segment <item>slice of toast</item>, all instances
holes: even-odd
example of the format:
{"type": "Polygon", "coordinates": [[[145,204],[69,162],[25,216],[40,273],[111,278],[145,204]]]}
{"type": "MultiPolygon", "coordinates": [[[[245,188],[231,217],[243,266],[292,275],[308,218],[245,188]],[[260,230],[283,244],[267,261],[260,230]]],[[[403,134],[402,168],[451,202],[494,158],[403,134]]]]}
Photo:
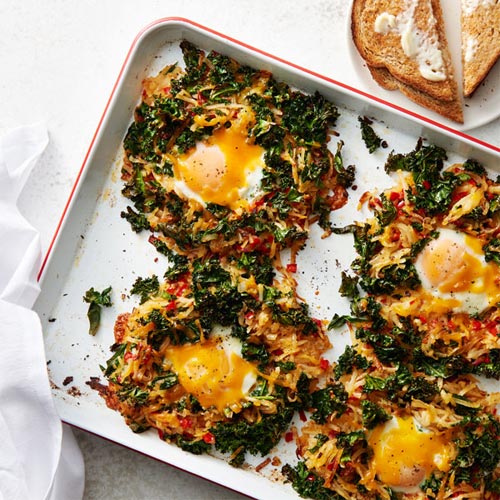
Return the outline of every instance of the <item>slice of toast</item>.
{"type": "Polygon", "coordinates": [[[446,38],[443,18],[439,0],[353,0],[351,20],[351,28],[353,40],[360,54],[367,63],[376,81],[386,88],[398,89],[420,105],[428,107],[448,118],[463,123],[463,116],[461,110],[462,105],[454,75],[446,38]],[[438,101],[449,102],[450,106],[443,105],[438,101]]]}
{"type": "Polygon", "coordinates": [[[465,97],[470,97],[487,75],[500,56],[500,0],[461,0],[462,61],[463,69],[463,92],[465,97]]]}
{"type": "Polygon", "coordinates": [[[382,87],[388,90],[399,90],[410,99],[419,104],[439,114],[459,123],[463,123],[463,112],[460,100],[445,101],[431,97],[427,94],[416,89],[398,80],[385,68],[376,68],[368,66],[373,79],[382,87]]]}

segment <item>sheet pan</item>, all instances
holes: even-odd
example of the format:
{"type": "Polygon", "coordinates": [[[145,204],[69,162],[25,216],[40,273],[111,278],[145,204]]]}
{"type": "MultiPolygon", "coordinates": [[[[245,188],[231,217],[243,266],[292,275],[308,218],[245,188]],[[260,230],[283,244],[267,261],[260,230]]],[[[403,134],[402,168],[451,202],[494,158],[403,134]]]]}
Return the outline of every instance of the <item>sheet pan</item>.
{"type": "MultiPolygon", "coordinates": [[[[290,486],[282,481],[279,466],[267,465],[258,474],[254,468],[264,459],[253,456],[246,467],[234,469],[218,456],[194,456],[160,440],[153,431],[135,435],[127,426],[119,414],[107,408],[98,394],[87,385],[91,377],[102,377],[100,368],[110,356],[109,348],[113,343],[113,325],[117,314],[131,310],[136,301],[128,295],[130,288],[138,276],[164,273],[166,262],[147,241],[147,235],[136,235],[119,215],[127,204],[120,193],[121,144],[139,100],[142,80],[168,64],[182,60],[179,43],[184,38],[206,50],[216,50],[247,65],[271,71],[276,78],[307,92],[318,91],[337,104],[341,113],[336,129],[340,135],[331,142],[334,151],[338,140],[344,140],[343,157],[346,165],[355,164],[357,171],[357,178],[347,206],[332,215],[333,225],[342,226],[367,215],[357,210],[358,200],[364,191],[388,187],[393,182],[384,172],[383,167],[388,151],[407,152],[413,149],[419,136],[443,147],[449,152],[449,162],[472,157],[482,162],[492,171],[500,172],[500,149],[402,109],[265,53],[185,19],[169,18],[156,21],[142,31],[133,43],[99,124],[40,274],[42,292],[35,308],[42,320],[49,373],[56,405],[63,421],[250,496],[258,498],[299,498],[290,486]],[[100,329],[95,337],[88,335],[87,306],[81,298],[90,286],[100,290],[112,285],[114,307],[104,310],[100,329]],[[360,114],[374,118],[374,128],[389,146],[370,155],[362,141],[357,119],[360,114]]],[[[322,239],[320,230],[313,228],[308,245],[298,256],[299,293],[308,301],[314,316],[328,321],[335,312],[348,312],[348,304],[337,295],[341,271],[348,268],[353,256],[351,236],[345,235],[322,239]]],[[[293,445],[283,443],[271,456],[279,456],[282,464],[296,461],[293,445]]],[[[346,333],[332,333],[332,358],[343,351],[347,338],[346,333]]]]}

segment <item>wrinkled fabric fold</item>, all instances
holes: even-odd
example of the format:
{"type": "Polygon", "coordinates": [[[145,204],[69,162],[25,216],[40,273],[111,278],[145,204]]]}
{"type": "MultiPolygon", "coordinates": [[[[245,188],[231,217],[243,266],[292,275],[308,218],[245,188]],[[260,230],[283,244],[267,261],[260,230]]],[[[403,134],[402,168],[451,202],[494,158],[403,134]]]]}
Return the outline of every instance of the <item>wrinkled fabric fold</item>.
{"type": "Polygon", "coordinates": [[[37,281],[37,273],[41,262],[39,234],[26,220],[18,210],[17,201],[25,183],[48,142],[47,132],[43,123],[13,130],[0,138],[0,332],[2,343],[0,351],[0,363],[3,375],[0,379],[0,433],[2,440],[0,451],[0,500],[46,499],[50,500],[77,499],[83,497],[83,483],[84,471],[82,455],[69,428],[63,428],[52,399],[48,376],[40,321],[36,313],[31,309],[40,291],[37,281]]]}

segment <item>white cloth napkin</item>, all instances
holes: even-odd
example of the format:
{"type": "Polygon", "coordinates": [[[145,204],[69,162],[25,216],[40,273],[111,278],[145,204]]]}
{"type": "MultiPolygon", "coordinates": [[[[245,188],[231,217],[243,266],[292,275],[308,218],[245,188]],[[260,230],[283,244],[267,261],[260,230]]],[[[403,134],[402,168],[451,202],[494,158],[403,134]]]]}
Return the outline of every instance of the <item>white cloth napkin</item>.
{"type": "Polygon", "coordinates": [[[39,236],[36,230],[26,221],[17,208],[17,200],[33,167],[49,142],[46,127],[42,124],[12,130],[0,138],[0,377],[0,500],[77,500],[82,498],[84,485],[84,467],[81,453],[70,429],[62,424],[53,403],[48,378],[41,326],[38,316],[31,308],[40,291],[37,281],[37,274],[41,261],[39,236]]]}

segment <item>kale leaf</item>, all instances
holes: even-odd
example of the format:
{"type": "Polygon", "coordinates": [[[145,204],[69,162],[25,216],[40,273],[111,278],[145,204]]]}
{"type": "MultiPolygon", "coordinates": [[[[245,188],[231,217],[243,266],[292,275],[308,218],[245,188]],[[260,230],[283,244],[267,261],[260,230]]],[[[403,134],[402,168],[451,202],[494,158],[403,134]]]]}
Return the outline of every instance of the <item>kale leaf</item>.
{"type": "Polygon", "coordinates": [[[88,303],[89,305],[87,316],[89,320],[89,334],[93,336],[96,334],[100,324],[102,307],[109,307],[112,305],[111,296],[112,287],[110,286],[101,292],[96,291],[93,287],[86,291],[85,295],[83,297],[84,302],[88,303]]]}
{"type": "Polygon", "coordinates": [[[149,230],[150,226],[149,221],[143,213],[139,213],[135,211],[129,205],[126,210],[121,212],[121,217],[127,220],[131,226],[132,230],[138,233],[144,230],[149,230]]]}
{"type": "Polygon", "coordinates": [[[243,463],[245,452],[249,452],[253,455],[259,454],[264,455],[268,453],[279,441],[284,431],[288,428],[294,412],[292,408],[288,407],[280,407],[276,414],[264,415],[259,421],[250,423],[242,418],[230,423],[219,423],[211,430],[215,438],[215,445],[216,449],[224,453],[233,453],[231,465],[238,466],[243,463]]]}
{"type": "Polygon", "coordinates": [[[358,120],[360,124],[361,132],[361,136],[370,154],[376,151],[383,143],[382,139],[377,135],[372,126],[373,121],[366,117],[358,116],[358,120]]]}
{"type": "Polygon", "coordinates": [[[485,259],[488,262],[493,261],[500,266],[500,238],[492,238],[483,248],[485,259]]]}
{"type": "Polygon", "coordinates": [[[363,400],[361,404],[363,425],[368,429],[373,429],[378,425],[387,421],[392,417],[388,414],[385,410],[375,403],[368,400],[363,400]]]}
{"type": "Polygon", "coordinates": [[[310,498],[316,500],[345,500],[345,498],[324,486],[324,479],[319,476],[314,472],[307,469],[306,463],[300,460],[294,468],[287,463],[282,469],[282,472],[289,482],[291,482],[293,487],[302,498],[310,498]]]}
{"type": "Polygon", "coordinates": [[[147,278],[138,277],[134,283],[131,289],[131,293],[140,296],[140,305],[147,301],[150,296],[158,292],[159,288],[159,283],[157,275],[152,275],[151,277],[147,278]]]}
{"type": "Polygon", "coordinates": [[[341,383],[337,383],[333,384],[328,384],[325,388],[317,390],[311,394],[311,406],[314,410],[311,417],[314,421],[321,424],[326,422],[327,419],[330,415],[335,414],[339,416],[345,412],[347,408],[346,402],[348,398],[348,395],[344,387],[341,383]]]}

